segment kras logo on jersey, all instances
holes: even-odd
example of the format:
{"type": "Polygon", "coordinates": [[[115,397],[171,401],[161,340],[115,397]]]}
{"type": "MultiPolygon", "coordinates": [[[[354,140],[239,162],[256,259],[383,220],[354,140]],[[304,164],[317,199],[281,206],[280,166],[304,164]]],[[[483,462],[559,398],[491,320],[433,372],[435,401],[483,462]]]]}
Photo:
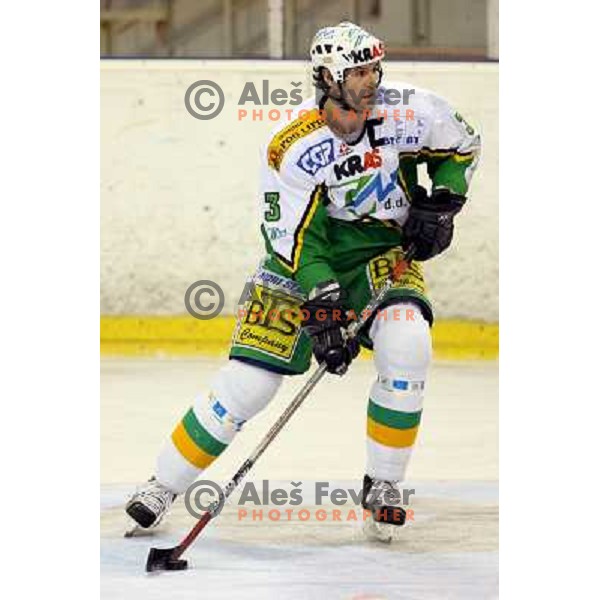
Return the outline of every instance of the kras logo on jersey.
{"type": "Polygon", "coordinates": [[[370,169],[380,168],[382,165],[382,158],[378,149],[373,149],[375,150],[365,152],[364,156],[354,155],[340,163],[334,165],[334,172],[337,179],[339,181],[345,178],[353,176],[358,173],[362,173],[370,169]]]}
{"type": "Polygon", "coordinates": [[[333,139],[330,138],[312,146],[305,151],[297,162],[297,165],[308,174],[313,176],[322,168],[333,162],[334,158],[333,143],[333,139]]]}

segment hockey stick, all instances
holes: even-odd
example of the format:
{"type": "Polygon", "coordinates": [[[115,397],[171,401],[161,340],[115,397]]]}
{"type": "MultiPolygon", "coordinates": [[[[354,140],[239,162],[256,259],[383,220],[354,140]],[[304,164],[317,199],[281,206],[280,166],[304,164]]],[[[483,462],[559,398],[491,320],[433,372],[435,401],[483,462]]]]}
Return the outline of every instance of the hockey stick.
{"type": "MultiPolygon", "coordinates": [[[[322,362],[265,436],[251,455],[241,466],[230,481],[226,485],[219,503],[214,503],[202,516],[178,546],[165,549],[151,548],[147,557],[146,572],[165,570],[185,570],[188,566],[188,561],[179,558],[194,541],[209,522],[216,516],[226,500],[286,424],[326,372],[326,364],[322,362]]],[[[397,265],[393,272],[387,279],[362,312],[361,318],[351,323],[347,330],[347,336],[351,338],[356,337],[360,329],[370,317],[394,283],[408,268],[414,254],[415,250],[412,245],[405,255],[404,260],[397,265]]]]}

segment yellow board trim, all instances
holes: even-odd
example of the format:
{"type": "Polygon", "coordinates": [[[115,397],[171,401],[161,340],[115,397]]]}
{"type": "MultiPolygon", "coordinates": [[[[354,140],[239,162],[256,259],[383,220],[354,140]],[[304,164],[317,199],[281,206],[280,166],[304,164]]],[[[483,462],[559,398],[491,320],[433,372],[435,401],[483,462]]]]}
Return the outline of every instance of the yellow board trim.
{"type": "Polygon", "coordinates": [[[185,429],[183,422],[180,422],[172,434],[171,438],[176,448],[185,459],[197,468],[206,469],[217,457],[209,454],[204,451],[195,444],[185,429]]]}
{"type": "Polygon", "coordinates": [[[388,447],[401,448],[405,448],[412,447],[415,442],[419,428],[419,425],[409,429],[397,429],[375,422],[372,418],[367,418],[367,431],[368,437],[378,443],[388,447]]]}
{"type": "MultiPolygon", "coordinates": [[[[198,320],[188,315],[166,316],[102,316],[100,325],[101,355],[107,356],[226,356],[235,324],[235,318],[231,316],[223,316],[207,321],[198,320]]],[[[455,360],[498,359],[499,329],[498,324],[475,321],[455,320],[441,320],[435,322],[432,332],[433,336],[434,358],[455,360]]],[[[361,356],[369,357],[369,352],[361,352],[361,356]]]]}

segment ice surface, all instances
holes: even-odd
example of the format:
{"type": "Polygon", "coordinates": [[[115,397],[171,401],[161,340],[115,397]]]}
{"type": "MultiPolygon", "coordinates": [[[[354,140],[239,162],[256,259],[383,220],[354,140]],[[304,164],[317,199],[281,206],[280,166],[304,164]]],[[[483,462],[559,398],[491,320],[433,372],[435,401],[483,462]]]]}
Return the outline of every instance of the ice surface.
{"type": "MultiPolygon", "coordinates": [[[[102,598],[138,600],[192,598],[209,599],[284,598],[358,600],[407,599],[484,599],[497,597],[498,546],[497,463],[497,363],[438,363],[432,368],[420,434],[406,485],[417,490],[410,503],[415,517],[390,546],[365,541],[359,521],[332,521],[332,505],[316,507],[309,493],[316,480],[329,481],[331,486],[359,487],[365,463],[364,435],[366,404],[374,370],[368,361],[358,361],[343,379],[331,377],[320,384],[247,477],[252,480],[270,479],[272,486],[284,486],[291,481],[303,480],[303,508],[310,511],[311,519],[301,522],[295,514],[288,522],[282,509],[280,522],[269,521],[265,506],[262,522],[240,517],[236,503],[227,506],[185,555],[191,563],[188,571],[146,575],[144,566],[149,546],[168,547],[177,544],[194,522],[179,501],[164,528],[152,538],[123,539],[123,501],[134,485],[152,473],[154,458],[163,439],[221,362],[217,360],[107,360],[102,361],[102,440],[101,537],[102,598]],[[315,509],[326,510],[327,520],[316,521],[315,509]]],[[[245,459],[303,382],[298,378],[289,378],[272,404],[245,427],[244,431],[205,476],[218,481],[226,481],[245,459]]],[[[353,510],[360,516],[360,511],[349,504],[341,509],[344,518],[353,510]]]]}

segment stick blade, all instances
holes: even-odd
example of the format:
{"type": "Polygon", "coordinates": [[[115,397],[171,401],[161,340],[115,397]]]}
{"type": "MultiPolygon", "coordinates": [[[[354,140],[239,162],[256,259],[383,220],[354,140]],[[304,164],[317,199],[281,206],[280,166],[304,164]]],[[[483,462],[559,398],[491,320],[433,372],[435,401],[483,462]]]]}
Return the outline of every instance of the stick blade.
{"type": "Polygon", "coordinates": [[[186,570],[188,567],[188,561],[186,560],[173,558],[173,554],[177,547],[165,549],[151,548],[146,563],[146,572],[163,571],[173,571],[186,570]]]}

